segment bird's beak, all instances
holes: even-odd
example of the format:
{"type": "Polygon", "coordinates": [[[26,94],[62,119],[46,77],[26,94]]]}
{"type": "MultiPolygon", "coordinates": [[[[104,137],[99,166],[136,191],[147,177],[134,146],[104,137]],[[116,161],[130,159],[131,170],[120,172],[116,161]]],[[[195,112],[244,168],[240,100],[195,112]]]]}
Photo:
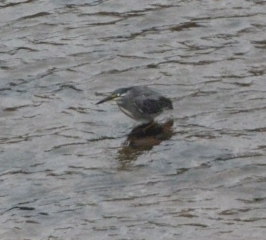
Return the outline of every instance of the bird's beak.
{"type": "Polygon", "coordinates": [[[103,99],[96,103],[96,105],[99,104],[104,103],[104,102],[112,100],[116,98],[118,96],[115,94],[113,94],[103,99]]]}

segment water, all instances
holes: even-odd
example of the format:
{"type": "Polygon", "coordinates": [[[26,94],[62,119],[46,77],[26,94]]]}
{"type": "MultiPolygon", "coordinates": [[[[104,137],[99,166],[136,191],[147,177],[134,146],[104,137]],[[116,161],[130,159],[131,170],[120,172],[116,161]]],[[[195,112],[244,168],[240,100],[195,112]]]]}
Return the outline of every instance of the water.
{"type": "Polygon", "coordinates": [[[0,238],[5,240],[24,239],[39,240],[50,239],[124,239],[140,240],[159,239],[171,240],[178,239],[264,239],[266,232],[266,188],[265,165],[266,147],[265,143],[266,93],[266,2],[253,0],[155,1],[86,1],[82,0],[54,1],[31,1],[16,0],[0,2],[0,79],[0,156],[0,238]],[[137,124],[122,113],[115,104],[94,105],[104,96],[118,87],[132,85],[149,85],[173,100],[174,110],[158,118],[158,122],[167,126],[165,135],[158,138],[131,139],[129,134],[137,124]]]}

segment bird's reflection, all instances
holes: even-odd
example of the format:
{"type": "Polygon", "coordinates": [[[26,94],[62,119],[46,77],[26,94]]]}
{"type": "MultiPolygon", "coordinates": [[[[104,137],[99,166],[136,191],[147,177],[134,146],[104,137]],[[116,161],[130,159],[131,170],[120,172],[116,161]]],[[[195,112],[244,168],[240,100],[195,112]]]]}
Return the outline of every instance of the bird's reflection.
{"type": "Polygon", "coordinates": [[[152,124],[143,124],[136,127],[129,133],[127,138],[125,142],[123,143],[123,147],[118,151],[118,155],[117,157],[120,162],[120,170],[125,170],[130,167],[130,163],[138,157],[142,152],[151,150],[154,146],[160,144],[162,141],[170,139],[174,135],[172,127],[174,122],[172,119],[160,124],[154,121],[152,124]]]}

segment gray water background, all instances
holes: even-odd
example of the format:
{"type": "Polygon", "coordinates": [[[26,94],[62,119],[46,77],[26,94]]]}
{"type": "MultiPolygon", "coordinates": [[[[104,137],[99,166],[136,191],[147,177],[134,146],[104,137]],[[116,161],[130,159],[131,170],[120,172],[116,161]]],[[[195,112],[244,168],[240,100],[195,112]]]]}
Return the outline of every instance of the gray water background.
{"type": "Polygon", "coordinates": [[[264,240],[266,233],[266,40],[266,1],[256,0],[189,0],[185,1],[163,0],[100,0],[96,1],[74,0],[2,0],[0,7],[0,240],[59,240],[78,239],[101,240],[107,239],[120,240],[176,240],[236,239],[247,240],[264,240]],[[147,150],[139,149],[123,150],[128,133],[138,124],[119,111],[115,104],[95,105],[103,96],[117,88],[131,85],[149,85],[173,100],[174,110],[158,118],[159,123],[171,118],[174,122],[171,138],[147,150]]]}

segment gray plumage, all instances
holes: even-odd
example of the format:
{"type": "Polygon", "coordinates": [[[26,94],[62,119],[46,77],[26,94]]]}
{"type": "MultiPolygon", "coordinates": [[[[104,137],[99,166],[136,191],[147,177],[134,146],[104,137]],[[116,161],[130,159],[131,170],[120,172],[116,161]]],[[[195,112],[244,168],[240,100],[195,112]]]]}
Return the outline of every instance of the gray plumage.
{"type": "Polygon", "coordinates": [[[152,90],[146,86],[134,86],[132,87],[124,88],[120,88],[116,90],[109,96],[105,98],[97,103],[98,104],[105,102],[112,99],[116,100],[117,104],[123,113],[124,112],[128,116],[138,121],[145,123],[152,122],[154,118],[161,114],[164,110],[173,109],[171,100],[152,90]]]}

